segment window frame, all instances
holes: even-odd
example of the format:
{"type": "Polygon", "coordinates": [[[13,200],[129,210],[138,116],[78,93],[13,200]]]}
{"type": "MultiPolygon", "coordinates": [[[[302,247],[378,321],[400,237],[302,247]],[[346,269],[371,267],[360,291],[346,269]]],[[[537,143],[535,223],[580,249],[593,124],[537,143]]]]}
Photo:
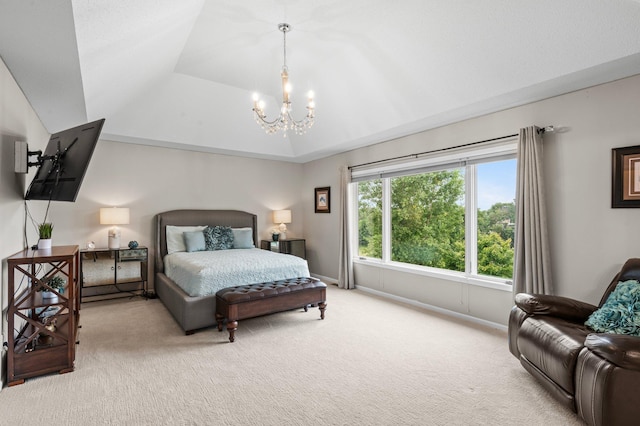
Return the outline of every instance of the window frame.
{"type": "Polygon", "coordinates": [[[352,263],[359,264],[374,265],[378,267],[486,287],[508,291],[512,291],[512,279],[478,274],[477,258],[478,254],[478,211],[477,164],[495,162],[517,158],[517,138],[510,138],[501,142],[478,148],[457,149],[438,155],[432,155],[388,165],[383,165],[362,170],[352,170],[351,196],[352,216],[352,240],[355,244],[352,259],[352,263]],[[465,167],[465,194],[465,271],[462,272],[400,262],[391,260],[391,178],[398,176],[426,173],[455,167],[465,167]],[[358,182],[381,178],[382,188],[382,255],[380,259],[359,255],[358,224],[358,182]]]}

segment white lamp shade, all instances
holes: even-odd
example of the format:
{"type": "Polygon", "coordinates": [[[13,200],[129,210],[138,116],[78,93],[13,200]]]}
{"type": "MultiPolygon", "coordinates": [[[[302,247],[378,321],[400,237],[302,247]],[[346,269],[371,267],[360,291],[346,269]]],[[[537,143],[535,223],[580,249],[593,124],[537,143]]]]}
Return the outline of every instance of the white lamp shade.
{"type": "Polygon", "coordinates": [[[281,210],[277,211],[273,211],[273,222],[276,223],[291,223],[291,210],[281,210]]]}
{"type": "Polygon", "coordinates": [[[130,219],[129,208],[119,208],[113,207],[111,208],[100,208],[100,224],[107,225],[120,225],[129,224],[130,219]]]}

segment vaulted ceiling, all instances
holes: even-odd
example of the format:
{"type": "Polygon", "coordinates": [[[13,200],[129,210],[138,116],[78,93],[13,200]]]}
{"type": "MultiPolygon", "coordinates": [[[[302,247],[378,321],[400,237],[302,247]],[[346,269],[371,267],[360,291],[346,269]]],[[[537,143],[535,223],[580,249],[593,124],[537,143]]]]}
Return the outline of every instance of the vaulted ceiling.
{"type": "Polygon", "coordinates": [[[0,55],[50,133],[100,118],[106,118],[103,139],[300,162],[306,161],[640,73],[640,1],[636,0],[446,0],[50,0],[44,1],[0,0],[0,55]],[[306,92],[311,89],[316,93],[316,125],[304,135],[267,135],[252,119],[252,92],[258,92],[267,99],[266,112],[269,118],[278,113],[281,94],[279,75],[283,60],[282,34],[276,29],[280,22],[290,23],[292,30],[287,36],[287,63],[293,88],[293,116],[303,118],[306,92]]]}

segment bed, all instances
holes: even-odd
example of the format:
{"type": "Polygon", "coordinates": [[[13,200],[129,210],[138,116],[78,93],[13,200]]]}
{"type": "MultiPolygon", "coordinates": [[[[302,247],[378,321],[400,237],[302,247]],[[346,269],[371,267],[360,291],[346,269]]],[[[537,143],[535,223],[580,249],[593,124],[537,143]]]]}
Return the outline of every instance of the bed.
{"type": "Polygon", "coordinates": [[[256,215],[238,210],[174,210],[157,214],[155,218],[155,251],[154,258],[155,280],[155,292],[184,331],[189,335],[198,329],[217,325],[215,317],[216,305],[216,298],[215,294],[218,289],[268,280],[292,278],[296,276],[309,276],[306,260],[294,256],[275,253],[255,248],[243,250],[238,249],[204,252],[185,253],[175,248],[175,230],[196,231],[205,226],[224,226],[248,232],[254,245],[258,243],[256,215]],[[192,265],[188,266],[196,270],[195,275],[204,275],[199,278],[207,282],[191,282],[193,279],[177,268],[186,263],[192,265]],[[240,271],[229,271],[225,268],[243,269],[241,277],[236,276],[240,271]],[[271,264],[278,265],[278,269],[268,269],[271,264]],[[220,266],[211,264],[216,258],[220,266]],[[288,266],[281,266],[279,262],[283,262],[288,266]]]}

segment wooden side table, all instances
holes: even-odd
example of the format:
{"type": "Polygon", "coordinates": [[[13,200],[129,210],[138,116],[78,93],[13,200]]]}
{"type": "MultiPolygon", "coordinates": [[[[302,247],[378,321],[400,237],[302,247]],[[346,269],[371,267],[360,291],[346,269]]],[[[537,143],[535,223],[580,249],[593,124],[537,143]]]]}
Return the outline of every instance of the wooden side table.
{"type": "Polygon", "coordinates": [[[78,287],[79,246],[55,246],[47,250],[35,250],[27,249],[17,253],[8,258],[8,326],[7,377],[9,386],[20,384],[27,378],[55,372],[64,373],[73,371],[74,366],[80,305],[78,287]],[[64,291],[49,291],[48,282],[52,277],[58,277],[66,281],[64,291]]]}

